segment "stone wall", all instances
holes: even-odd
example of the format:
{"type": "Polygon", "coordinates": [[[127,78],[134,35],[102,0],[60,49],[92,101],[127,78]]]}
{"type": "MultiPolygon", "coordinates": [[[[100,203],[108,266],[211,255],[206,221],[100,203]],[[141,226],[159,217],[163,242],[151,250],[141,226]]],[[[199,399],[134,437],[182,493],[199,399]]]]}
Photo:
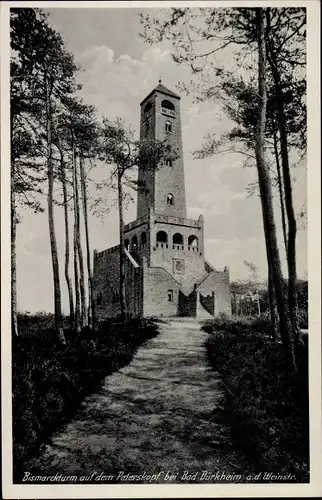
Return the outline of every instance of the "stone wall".
{"type": "Polygon", "coordinates": [[[229,275],[228,271],[212,271],[208,276],[197,288],[198,292],[199,292],[204,296],[211,295],[213,291],[215,294],[215,315],[222,313],[224,313],[230,316],[231,314],[231,303],[230,286],[229,275]]]}
{"type": "Polygon", "coordinates": [[[105,251],[98,254],[94,254],[94,267],[93,271],[94,291],[95,313],[97,319],[100,320],[110,317],[117,316],[120,312],[118,296],[119,290],[119,247],[117,246],[113,252],[105,251]]]}
{"type": "Polygon", "coordinates": [[[194,317],[196,316],[197,306],[197,294],[195,290],[193,290],[188,296],[184,295],[180,290],[179,293],[179,302],[178,315],[181,316],[189,316],[194,317]]]}
{"type": "MultiPolygon", "coordinates": [[[[94,292],[95,310],[96,318],[100,320],[111,317],[115,317],[120,314],[119,293],[120,274],[119,273],[119,247],[117,246],[94,256],[94,270],[93,274],[94,284],[94,292]]],[[[135,268],[131,262],[126,258],[125,263],[125,280],[126,300],[128,311],[132,316],[141,316],[143,308],[142,300],[143,298],[142,271],[141,267],[135,268]]]]}
{"type": "Polygon", "coordinates": [[[143,313],[144,317],[155,316],[176,316],[178,311],[178,303],[179,285],[171,275],[161,268],[144,266],[143,271],[143,313]],[[171,290],[172,294],[172,300],[170,303],[168,296],[171,290]]]}
{"type": "Polygon", "coordinates": [[[181,284],[183,293],[188,296],[193,289],[194,284],[198,282],[205,274],[203,249],[204,245],[203,240],[203,219],[201,218],[197,221],[190,221],[186,219],[182,222],[188,222],[185,224],[180,224],[180,218],[165,218],[165,221],[161,220],[159,215],[152,214],[150,222],[150,243],[151,247],[150,260],[151,267],[162,267],[170,274],[181,284]],[[167,243],[161,243],[157,241],[157,232],[164,231],[167,235],[167,243]],[[183,244],[178,244],[173,242],[173,238],[177,233],[183,236],[183,244]],[[187,244],[190,236],[196,236],[199,241],[197,246],[187,244]],[[177,270],[177,262],[182,263],[182,270],[177,270]]]}

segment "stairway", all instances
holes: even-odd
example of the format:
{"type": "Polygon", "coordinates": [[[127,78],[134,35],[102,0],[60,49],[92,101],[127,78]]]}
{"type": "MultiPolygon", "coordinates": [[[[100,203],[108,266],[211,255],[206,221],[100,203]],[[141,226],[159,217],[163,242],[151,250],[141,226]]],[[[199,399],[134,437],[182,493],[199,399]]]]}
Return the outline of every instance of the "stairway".
{"type": "Polygon", "coordinates": [[[198,319],[213,319],[214,316],[209,313],[201,303],[200,300],[197,307],[197,313],[198,319]]]}

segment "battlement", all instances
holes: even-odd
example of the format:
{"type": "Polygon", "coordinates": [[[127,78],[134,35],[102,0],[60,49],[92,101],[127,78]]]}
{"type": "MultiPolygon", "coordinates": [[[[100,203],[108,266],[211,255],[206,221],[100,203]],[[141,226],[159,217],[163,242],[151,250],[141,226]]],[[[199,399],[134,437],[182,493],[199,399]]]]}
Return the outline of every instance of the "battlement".
{"type": "Polygon", "coordinates": [[[119,245],[117,245],[112,247],[111,247],[103,251],[99,252],[95,252],[95,256],[96,258],[101,259],[108,255],[114,254],[115,253],[119,251],[119,245]]]}
{"type": "Polygon", "coordinates": [[[172,224],[177,226],[179,225],[183,226],[196,228],[200,229],[202,227],[203,223],[203,219],[199,218],[198,220],[181,217],[172,216],[166,215],[162,215],[154,214],[154,222],[157,223],[161,223],[172,224]]]}
{"type": "Polygon", "coordinates": [[[147,215],[140,217],[133,221],[125,225],[124,226],[124,232],[127,232],[147,222],[148,220],[148,215],[147,215]]]}

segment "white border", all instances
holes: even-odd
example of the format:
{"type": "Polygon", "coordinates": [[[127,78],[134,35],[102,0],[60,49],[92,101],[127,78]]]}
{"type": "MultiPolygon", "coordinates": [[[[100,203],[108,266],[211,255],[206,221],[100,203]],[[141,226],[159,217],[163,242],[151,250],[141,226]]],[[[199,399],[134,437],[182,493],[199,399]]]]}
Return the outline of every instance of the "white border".
{"type": "Polygon", "coordinates": [[[19,7],[70,8],[139,8],[184,6],[197,7],[234,7],[239,6],[250,7],[259,6],[259,1],[246,1],[226,0],[221,1],[155,1],[71,2],[33,1],[1,2],[1,168],[1,251],[1,283],[2,287],[1,306],[2,357],[1,361],[2,415],[2,459],[3,495],[5,499],[66,498],[121,498],[176,497],[180,498],[199,497],[296,497],[318,496],[322,495],[321,412],[321,272],[321,194],[320,119],[320,4],[318,0],[268,1],[260,1],[261,6],[292,7],[306,7],[308,16],[307,25],[308,67],[308,240],[309,312],[310,340],[309,350],[310,368],[310,410],[311,480],[310,484],[250,484],[157,485],[13,485],[11,476],[12,466],[11,390],[10,293],[10,199],[9,88],[9,6],[19,7]]]}

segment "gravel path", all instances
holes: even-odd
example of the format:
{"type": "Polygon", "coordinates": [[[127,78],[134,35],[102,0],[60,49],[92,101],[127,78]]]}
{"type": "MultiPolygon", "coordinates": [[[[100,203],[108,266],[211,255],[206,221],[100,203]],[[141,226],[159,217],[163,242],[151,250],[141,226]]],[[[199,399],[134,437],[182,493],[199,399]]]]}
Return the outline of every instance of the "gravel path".
{"type": "MultiPolygon", "coordinates": [[[[101,482],[152,482],[156,483],[201,482],[232,482],[228,475],[238,475],[245,471],[247,464],[245,457],[233,448],[229,440],[229,427],[216,418],[222,403],[222,390],[219,375],[211,370],[207,363],[204,345],[207,334],[201,331],[199,323],[191,320],[171,320],[160,325],[160,334],[140,348],[130,364],[106,378],[100,392],[87,397],[71,422],[54,436],[51,444],[46,446],[39,458],[30,463],[26,469],[33,474],[50,475],[77,476],[77,482],[83,476],[101,482]]],[[[239,482],[237,476],[232,479],[239,482]]]]}

